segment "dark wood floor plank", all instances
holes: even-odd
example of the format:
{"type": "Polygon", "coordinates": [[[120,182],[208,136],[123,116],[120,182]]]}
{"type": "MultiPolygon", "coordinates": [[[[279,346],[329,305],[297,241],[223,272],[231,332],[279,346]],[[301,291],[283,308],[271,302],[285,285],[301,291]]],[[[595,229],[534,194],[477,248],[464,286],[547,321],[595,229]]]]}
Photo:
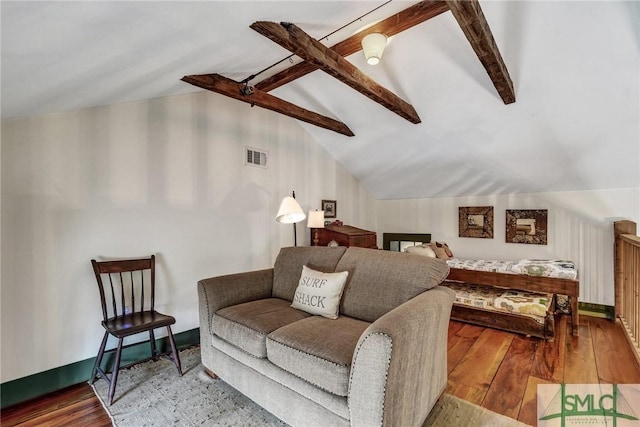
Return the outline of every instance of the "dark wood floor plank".
{"type": "Polygon", "coordinates": [[[513,338],[506,354],[494,378],[482,403],[482,406],[492,411],[506,415],[512,418],[517,418],[526,388],[536,350],[541,340],[536,338],[527,337],[519,335],[513,338]]]}
{"type": "Polygon", "coordinates": [[[81,402],[77,402],[48,414],[43,415],[19,425],[21,427],[41,427],[78,426],[107,427],[112,425],[109,418],[98,399],[94,397],[93,399],[89,399],[81,402]]]}
{"type": "Polygon", "coordinates": [[[590,331],[588,319],[581,319],[579,327],[579,336],[574,336],[567,334],[565,345],[566,349],[563,382],[569,384],[594,384],[598,383],[598,379],[596,363],[590,331]]]}
{"type": "MultiPolygon", "coordinates": [[[[482,333],[484,328],[469,324],[452,321],[449,326],[449,336],[447,356],[448,370],[448,375],[456,368],[458,364],[464,357],[482,333]]],[[[474,388],[464,384],[459,384],[448,380],[446,392],[460,398],[477,404],[481,403],[487,390],[474,388]]]]}
{"type": "MultiPolygon", "coordinates": [[[[446,392],[473,403],[480,405],[484,398],[494,376],[513,338],[513,334],[493,329],[482,329],[480,334],[463,357],[450,373],[446,392]]],[[[472,332],[467,338],[474,336],[477,327],[472,328],[462,328],[460,333],[465,334],[472,332]]]]}
{"type": "Polygon", "coordinates": [[[631,352],[620,351],[629,345],[624,337],[621,324],[613,321],[609,321],[602,319],[589,319],[589,324],[600,383],[621,384],[619,383],[636,384],[640,383],[640,373],[633,367],[637,366],[634,356],[631,352]]]}
{"type": "Polygon", "coordinates": [[[554,342],[545,341],[541,341],[536,352],[532,367],[531,375],[538,378],[543,379],[552,383],[561,383],[564,376],[564,370],[566,347],[566,337],[568,316],[556,316],[556,336],[554,342]]]}
{"type": "Polygon", "coordinates": [[[483,401],[486,394],[486,389],[484,388],[482,389],[470,386],[465,384],[448,381],[447,386],[445,392],[449,394],[478,405],[481,405],[482,401],[483,401]]]}
{"type": "Polygon", "coordinates": [[[448,375],[457,367],[460,362],[468,352],[475,342],[476,342],[477,338],[470,338],[466,337],[456,336],[453,340],[453,344],[448,350],[447,355],[448,375]]]}
{"type": "Polygon", "coordinates": [[[90,385],[86,383],[82,383],[60,390],[42,397],[27,401],[2,410],[1,419],[2,427],[18,426],[23,427],[49,425],[53,426],[74,425],[110,426],[111,422],[108,415],[95,395],[90,385]]]}
{"type": "Polygon", "coordinates": [[[514,334],[502,331],[487,328],[480,335],[449,376],[449,380],[458,384],[464,384],[482,390],[487,390],[513,339],[514,334]]]}
{"type": "Polygon", "coordinates": [[[448,335],[448,349],[447,353],[448,365],[448,374],[450,374],[464,356],[482,333],[484,328],[473,325],[460,322],[451,321],[450,323],[448,335]]]}
{"type": "Polygon", "coordinates": [[[456,334],[462,337],[473,338],[478,338],[486,328],[480,326],[453,321],[450,321],[451,324],[459,323],[463,325],[456,334]]]}
{"type": "Polygon", "coordinates": [[[451,345],[453,339],[454,340],[459,336],[458,333],[463,326],[464,326],[464,324],[459,322],[450,322],[450,324],[448,330],[448,349],[451,345]]]}
{"type": "Polygon", "coordinates": [[[17,425],[39,417],[73,404],[77,402],[81,402],[87,399],[96,398],[91,386],[86,383],[81,383],[49,394],[44,396],[26,401],[2,410],[2,426],[8,426],[17,425]]]}
{"type": "Polygon", "coordinates": [[[529,425],[534,426],[538,424],[537,409],[537,388],[539,384],[551,384],[547,381],[533,376],[529,376],[526,386],[525,392],[520,406],[520,410],[518,414],[517,419],[522,422],[529,425]]]}

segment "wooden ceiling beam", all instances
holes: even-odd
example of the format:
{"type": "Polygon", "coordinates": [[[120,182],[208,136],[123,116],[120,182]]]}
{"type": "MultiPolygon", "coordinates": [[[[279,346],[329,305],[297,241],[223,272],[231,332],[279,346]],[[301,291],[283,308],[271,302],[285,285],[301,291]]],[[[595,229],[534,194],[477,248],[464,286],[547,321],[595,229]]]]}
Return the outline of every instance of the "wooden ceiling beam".
{"type": "Polygon", "coordinates": [[[250,27],[259,33],[306,60],[312,62],[322,70],[395,113],[415,124],[422,122],[415,109],[409,104],[387,89],[377,83],[340,55],[311,37],[294,24],[288,23],[277,24],[273,22],[260,21],[253,23],[250,27]]]}
{"type": "Polygon", "coordinates": [[[181,80],[201,88],[205,89],[248,103],[252,106],[256,105],[263,108],[280,113],[317,126],[340,133],[347,136],[354,136],[354,134],[344,123],[305,109],[260,90],[217,74],[206,74],[202,75],[192,75],[183,77],[181,80]]]}
{"type": "MultiPolygon", "coordinates": [[[[408,29],[440,14],[450,10],[445,0],[424,0],[373,25],[330,47],[334,51],[343,58],[361,50],[361,41],[363,37],[371,33],[381,33],[389,37],[408,29]]],[[[309,61],[303,61],[257,83],[255,87],[267,92],[281,86],[318,69],[317,65],[309,61]]]]}
{"type": "Polygon", "coordinates": [[[486,71],[502,99],[505,104],[509,104],[515,102],[515,90],[507,69],[479,3],[477,0],[446,0],[448,6],[486,71]]]}

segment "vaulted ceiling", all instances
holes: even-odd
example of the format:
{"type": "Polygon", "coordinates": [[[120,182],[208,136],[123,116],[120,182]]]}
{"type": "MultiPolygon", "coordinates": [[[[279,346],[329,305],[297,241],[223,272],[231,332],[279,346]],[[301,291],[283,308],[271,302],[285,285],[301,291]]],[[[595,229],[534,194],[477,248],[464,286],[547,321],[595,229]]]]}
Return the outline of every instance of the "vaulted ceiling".
{"type": "MultiPolygon", "coordinates": [[[[485,1],[479,2],[513,83],[517,102],[506,105],[451,10],[392,36],[379,66],[367,65],[361,52],[346,55],[346,61],[413,107],[421,119],[414,124],[320,70],[270,90],[269,94],[347,125],[356,136],[350,137],[300,121],[301,125],[378,199],[476,195],[640,187],[640,8],[638,2],[560,1],[485,1]]],[[[239,82],[259,72],[250,83],[259,87],[262,80],[303,61],[285,49],[249,27],[256,21],[289,22],[325,46],[332,47],[364,28],[419,3],[394,0],[390,2],[349,1],[93,2],[0,2],[2,40],[1,87],[2,119],[9,119],[203,90],[180,80],[183,76],[214,73],[239,82]],[[285,59],[265,72],[259,71],[285,59]]]]}

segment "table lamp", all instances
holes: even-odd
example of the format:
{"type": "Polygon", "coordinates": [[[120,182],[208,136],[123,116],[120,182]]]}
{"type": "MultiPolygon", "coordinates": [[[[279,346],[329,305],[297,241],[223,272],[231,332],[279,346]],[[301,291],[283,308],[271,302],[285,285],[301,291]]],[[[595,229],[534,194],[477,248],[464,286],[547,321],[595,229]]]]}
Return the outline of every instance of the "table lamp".
{"type": "Polygon", "coordinates": [[[313,241],[312,246],[318,246],[318,228],[324,228],[324,211],[316,210],[314,211],[309,211],[308,218],[307,227],[313,229],[313,241]]]}

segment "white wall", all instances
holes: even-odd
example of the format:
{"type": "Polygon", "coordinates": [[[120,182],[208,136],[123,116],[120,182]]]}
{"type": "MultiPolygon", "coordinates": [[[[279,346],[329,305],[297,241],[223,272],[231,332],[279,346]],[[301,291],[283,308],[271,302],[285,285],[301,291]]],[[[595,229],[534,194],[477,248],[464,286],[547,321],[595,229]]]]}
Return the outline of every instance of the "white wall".
{"type": "Polygon", "coordinates": [[[613,221],[623,219],[640,222],[640,188],[610,190],[500,195],[491,196],[394,200],[378,200],[377,205],[377,231],[380,246],[383,232],[432,233],[432,240],[446,241],[456,257],[462,258],[515,260],[525,258],[541,259],[558,258],[572,260],[578,265],[581,288],[579,301],[613,306],[614,302],[613,281],[613,221]],[[536,245],[505,243],[506,209],[548,209],[548,245],[536,245]],[[458,238],[458,208],[467,206],[494,206],[494,239],[458,238]]]}
{"type": "MultiPolygon", "coordinates": [[[[640,223],[640,189],[631,189],[470,197],[374,201],[368,192],[296,123],[289,118],[212,94],[200,93],[81,110],[41,117],[11,120],[2,123],[0,227],[1,339],[1,383],[94,356],[102,334],[97,290],[89,262],[91,258],[140,256],[156,252],[158,259],[158,309],[177,316],[176,333],[198,327],[196,281],[204,277],[271,266],[279,248],[292,244],[292,227],[273,221],[282,197],[294,190],[304,210],[319,208],[321,198],[338,200],[338,217],[346,223],[377,231],[380,246],[383,232],[432,232],[434,239],[447,241],[457,256],[514,259],[559,257],[575,260],[580,269],[582,301],[612,305],[612,220],[628,218],[640,223]],[[504,244],[505,209],[549,209],[549,244],[545,246],[504,244]],[[458,206],[495,206],[494,240],[457,238],[458,206]],[[269,151],[268,169],[243,166],[245,145],[269,151]]],[[[309,234],[304,223],[298,225],[299,244],[309,244],[309,234]]]]}
{"type": "MultiPolygon", "coordinates": [[[[140,256],[156,253],[158,266],[157,310],[176,316],[175,333],[198,327],[196,282],[201,278],[271,266],[280,247],[293,245],[292,226],[275,223],[274,217],[282,198],[294,190],[304,210],[319,208],[321,199],[337,199],[338,217],[346,223],[373,229],[375,225],[374,201],[368,193],[292,119],[205,92],[2,122],[1,272],[2,314],[1,382],[4,382],[95,356],[102,334],[99,298],[89,259],[140,256]],[[269,151],[268,169],[243,166],[245,145],[269,151]]],[[[298,224],[298,243],[309,245],[309,234],[305,223],[298,224]]]]}

